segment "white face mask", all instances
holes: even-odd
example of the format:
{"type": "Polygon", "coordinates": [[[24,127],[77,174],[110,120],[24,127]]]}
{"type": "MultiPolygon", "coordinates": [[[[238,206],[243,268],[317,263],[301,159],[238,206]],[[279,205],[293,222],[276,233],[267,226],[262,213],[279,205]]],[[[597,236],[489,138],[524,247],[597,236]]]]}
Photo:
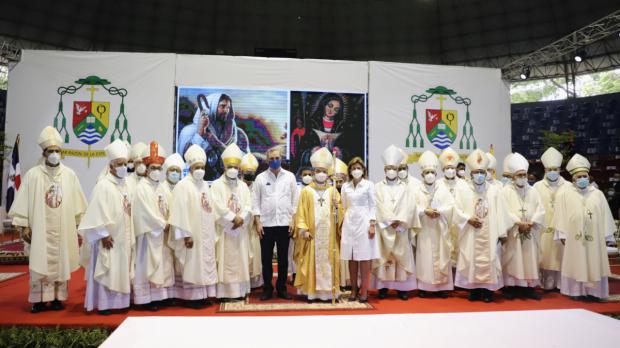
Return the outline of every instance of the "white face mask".
{"type": "Polygon", "coordinates": [[[134,168],[134,166],[133,162],[129,162],[127,165],[127,166],[129,170],[133,170],[134,168]]]}
{"type": "Polygon", "coordinates": [[[491,172],[487,172],[486,180],[490,182],[493,180],[493,174],[491,172]]]}
{"type": "Polygon", "coordinates": [[[169,172],[168,175],[168,181],[173,184],[176,184],[180,179],[180,174],[177,172],[169,172]]]}
{"type": "Polygon", "coordinates": [[[462,170],[458,170],[457,174],[461,177],[464,177],[465,175],[465,170],[461,169],[462,170]]]}
{"type": "Polygon", "coordinates": [[[483,173],[478,173],[474,174],[472,179],[475,184],[480,185],[484,184],[486,175],[483,173]]]}
{"type": "Polygon", "coordinates": [[[449,168],[444,171],[445,178],[446,177],[450,179],[454,178],[454,177],[456,174],[456,170],[453,168],[449,168]]]}
{"type": "Polygon", "coordinates": [[[161,170],[153,170],[149,172],[149,178],[154,181],[159,181],[161,177],[161,170]]]}
{"type": "Polygon", "coordinates": [[[527,178],[524,178],[520,177],[515,179],[515,184],[520,187],[524,187],[527,183],[527,178]]]}
{"type": "Polygon", "coordinates": [[[145,164],[141,163],[141,165],[140,163],[136,169],[136,172],[141,175],[145,173],[147,168],[145,164]]]}
{"type": "Polygon", "coordinates": [[[325,182],[327,178],[327,173],[321,172],[315,174],[315,181],[316,179],[317,183],[321,183],[321,184],[325,182]]]}
{"type": "Polygon", "coordinates": [[[408,171],[406,170],[401,170],[399,171],[398,172],[398,176],[399,178],[404,180],[405,179],[408,177],[408,171]]]}
{"type": "Polygon", "coordinates": [[[238,177],[238,169],[234,168],[230,168],[226,170],[226,176],[230,179],[237,179],[238,177]]]}
{"type": "Polygon", "coordinates": [[[195,180],[200,181],[204,179],[205,171],[204,169],[197,169],[192,172],[192,176],[195,180]]]}
{"type": "Polygon", "coordinates": [[[303,184],[308,185],[312,182],[312,176],[310,175],[304,175],[302,178],[302,180],[303,184]]]}
{"type": "Polygon", "coordinates": [[[54,153],[49,154],[46,161],[53,165],[56,165],[60,163],[61,156],[60,153],[58,153],[54,152],[54,153]]]}
{"type": "Polygon", "coordinates": [[[122,178],[126,177],[127,173],[127,167],[123,165],[115,168],[116,174],[117,177],[122,179],[122,178]]]}
{"type": "Polygon", "coordinates": [[[436,174],[432,173],[427,173],[424,177],[424,179],[425,183],[429,184],[433,184],[435,182],[436,178],[436,174]]]}
{"type": "Polygon", "coordinates": [[[392,169],[386,171],[386,177],[391,180],[394,180],[397,176],[398,175],[396,170],[392,169]]]}
{"type": "Polygon", "coordinates": [[[352,178],[358,179],[362,177],[363,175],[363,171],[359,169],[356,169],[352,170],[351,175],[354,177],[352,178]]]}

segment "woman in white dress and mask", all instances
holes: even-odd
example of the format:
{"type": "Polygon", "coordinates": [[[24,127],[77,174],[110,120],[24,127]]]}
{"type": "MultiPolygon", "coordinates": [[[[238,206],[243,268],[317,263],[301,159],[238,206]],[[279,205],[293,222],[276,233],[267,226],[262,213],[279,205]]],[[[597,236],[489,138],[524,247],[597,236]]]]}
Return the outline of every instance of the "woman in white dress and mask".
{"type": "Polygon", "coordinates": [[[366,170],[363,160],[359,157],[355,157],[348,164],[349,181],[342,185],[341,195],[344,217],[341,242],[341,259],[349,262],[349,267],[352,290],[349,300],[353,301],[359,298],[359,302],[366,302],[368,297],[368,290],[370,282],[370,274],[371,260],[378,258],[378,248],[375,237],[375,198],[374,185],[366,179],[366,170]],[[358,271],[361,279],[358,283],[358,271]]]}

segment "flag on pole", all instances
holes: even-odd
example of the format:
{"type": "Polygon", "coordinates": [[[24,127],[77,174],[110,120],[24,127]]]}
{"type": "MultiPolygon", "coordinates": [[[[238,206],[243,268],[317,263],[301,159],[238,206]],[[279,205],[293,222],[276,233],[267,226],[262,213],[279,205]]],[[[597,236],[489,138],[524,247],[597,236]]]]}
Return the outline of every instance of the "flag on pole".
{"type": "Polygon", "coordinates": [[[8,213],[12,205],[16,193],[20,186],[21,182],[21,178],[19,158],[19,149],[20,135],[17,135],[14,146],[12,150],[12,158],[11,165],[9,169],[8,183],[7,187],[6,200],[6,209],[7,213],[8,213]]]}

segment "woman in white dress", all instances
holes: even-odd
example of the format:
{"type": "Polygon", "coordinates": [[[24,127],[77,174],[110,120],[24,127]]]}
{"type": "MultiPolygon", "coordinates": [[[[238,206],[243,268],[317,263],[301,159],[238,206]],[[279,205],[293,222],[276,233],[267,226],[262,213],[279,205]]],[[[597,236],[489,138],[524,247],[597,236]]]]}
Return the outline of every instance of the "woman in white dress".
{"type": "Polygon", "coordinates": [[[378,258],[378,246],[375,238],[375,198],[374,185],[366,179],[366,170],[363,160],[359,157],[355,157],[348,164],[349,181],[342,186],[341,193],[342,204],[344,212],[344,219],[342,227],[341,248],[341,259],[349,262],[349,266],[352,289],[349,300],[353,301],[359,298],[359,302],[366,302],[368,297],[368,290],[370,282],[370,274],[371,260],[378,258]],[[361,286],[358,292],[358,269],[361,276],[361,286]]]}

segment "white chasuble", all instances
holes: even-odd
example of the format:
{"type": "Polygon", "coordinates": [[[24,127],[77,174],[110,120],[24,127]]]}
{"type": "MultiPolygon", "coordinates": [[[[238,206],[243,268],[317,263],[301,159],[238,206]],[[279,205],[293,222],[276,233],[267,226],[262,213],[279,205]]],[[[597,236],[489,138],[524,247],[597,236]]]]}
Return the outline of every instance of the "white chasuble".
{"type": "Polygon", "coordinates": [[[416,235],[417,240],[416,247],[416,271],[419,289],[429,291],[453,290],[453,285],[451,261],[451,250],[450,227],[454,205],[454,200],[451,194],[445,187],[436,185],[423,185],[417,194],[417,202],[419,209],[419,215],[421,227],[416,235]],[[440,217],[432,218],[426,215],[425,209],[433,209],[438,211],[440,217]]]}
{"type": "Polygon", "coordinates": [[[489,290],[497,290],[503,286],[502,272],[500,258],[501,247],[498,239],[506,237],[507,232],[512,226],[512,221],[508,215],[506,204],[497,187],[486,183],[480,186],[470,183],[467,190],[457,191],[455,207],[455,222],[459,229],[458,243],[459,247],[455,285],[461,287],[470,289],[479,288],[485,288],[489,290]],[[467,223],[472,216],[478,218],[482,223],[481,228],[476,228],[467,223]]]}
{"type": "Polygon", "coordinates": [[[611,272],[607,255],[606,240],[613,240],[615,225],[609,206],[602,192],[590,186],[582,190],[571,185],[560,192],[557,198],[555,212],[552,222],[556,235],[556,239],[565,240],[565,245],[561,271],[562,282],[560,289],[562,293],[571,296],[581,296],[590,295],[602,298],[608,297],[608,278],[611,272]]]}
{"type": "Polygon", "coordinates": [[[528,185],[518,188],[513,182],[505,186],[501,191],[507,205],[509,215],[513,224],[507,234],[507,240],[502,249],[502,263],[504,282],[506,286],[534,287],[539,285],[539,265],[540,253],[539,242],[541,230],[544,223],[545,213],[543,205],[536,190],[528,185]],[[530,233],[520,233],[516,222],[527,222],[533,223],[530,233]]]}
{"type": "Polygon", "coordinates": [[[249,247],[249,232],[251,212],[251,201],[250,192],[246,184],[239,180],[230,181],[223,175],[214,181],[211,187],[211,192],[214,204],[217,237],[216,250],[218,270],[217,298],[237,298],[244,297],[250,292],[249,247]],[[237,215],[243,219],[242,225],[234,229],[232,221],[237,215]]]}

